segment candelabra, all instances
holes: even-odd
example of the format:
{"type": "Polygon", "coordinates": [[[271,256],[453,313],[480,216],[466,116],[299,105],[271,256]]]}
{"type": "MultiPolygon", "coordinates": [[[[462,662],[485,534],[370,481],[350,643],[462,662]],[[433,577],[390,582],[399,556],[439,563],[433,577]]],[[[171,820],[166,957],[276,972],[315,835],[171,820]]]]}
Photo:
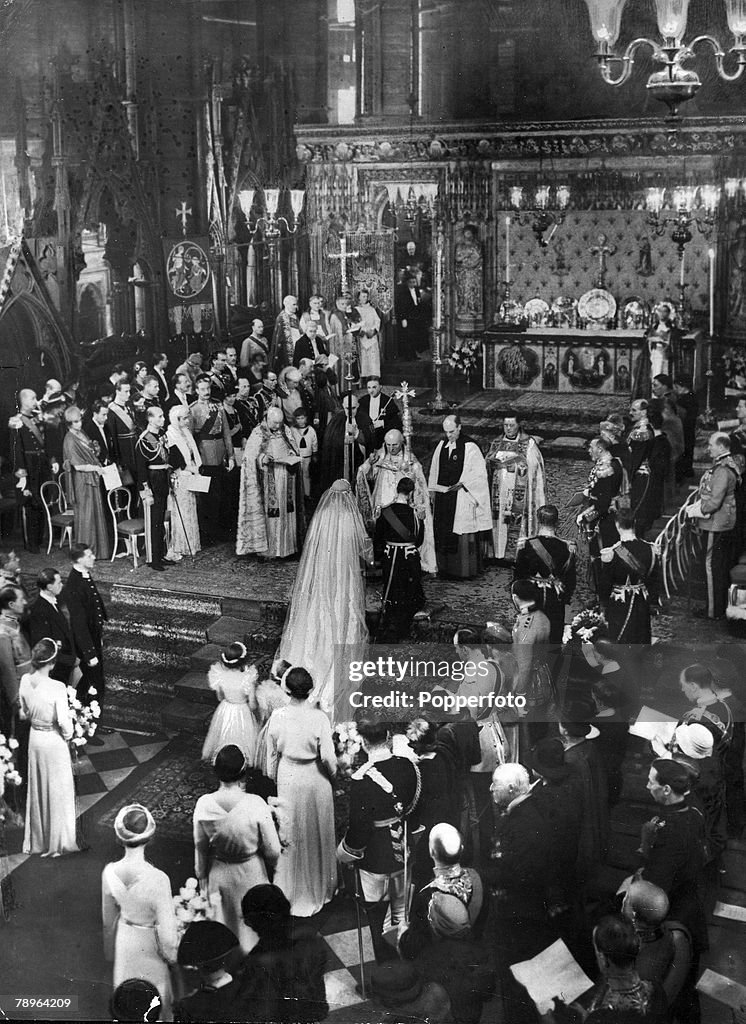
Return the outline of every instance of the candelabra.
{"type": "Polygon", "coordinates": [[[279,242],[284,230],[286,234],[293,235],[298,231],[305,195],[304,189],[289,189],[292,223],[286,216],[277,214],[282,189],[278,188],[264,188],[263,192],[264,196],[264,210],[252,221],[252,214],[257,190],[253,189],[242,190],[238,194],[239,203],[252,237],[260,233],[262,239],[267,245],[273,302],[278,305],[282,298],[281,266],[278,257],[279,242]]]}
{"type": "Polygon", "coordinates": [[[556,186],[548,185],[540,185],[532,195],[519,185],[509,189],[509,201],[516,220],[523,225],[530,224],[540,248],[547,248],[558,226],[563,223],[570,198],[570,190],[565,184],[556,186]]]}
{"type": "Polygon", "coordinates": [[[685,247],[693,238],[691,227],[696,227],[697,231],[706,237],[711,236],[721,195],[720,187],[712,185],[702,186],[679,186],[669,190],[663,187],[655,187],[646,189],[646,208],[648,212],[648,223],[659,238],[671,227],[671,240],[676,244],[679,258],[683,260],[685,247]]]}
{"type": "Polygon", "coordinates": [[[621,56],[614,53],[612,49],[619,37],[622,13],[626,0],[586,0],[590,16],[592,32],[598,47],[595,56],[603,81],[612,86],[621,86],[629,80],[638,48],[645,46],[651,49],[653,60],[664,67],[649,76],[646,87],[652,96],[668,106],[672,119],[677,116],[679,106],[694,96],[702,84],[697,72],[682,66],[694,58],[694,51],[699,43],[705,43],[713,50],[718,76],[729,82],[740,78],[746,65],[746,0],[724,0],[728,25],[735,42],[728,52],[735,55],[736,67],[731,73],[724,68],[726,55],[717,39],[711,34],[699,35],[686,45],[683,40],[687,22],[689,0],[655,0],[658,29],[662,38],[660,43],[641,36],[631,41],[621,56]]]}

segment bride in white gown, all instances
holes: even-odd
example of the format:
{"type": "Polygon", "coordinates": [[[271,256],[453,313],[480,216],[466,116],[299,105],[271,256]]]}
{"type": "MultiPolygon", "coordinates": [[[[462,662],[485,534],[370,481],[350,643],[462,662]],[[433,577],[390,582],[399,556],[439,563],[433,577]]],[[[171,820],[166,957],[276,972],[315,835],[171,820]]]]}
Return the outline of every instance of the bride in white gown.
{"type": "Polygon", "coordinates": [[[336,721],[346,721],[353,717],[347,698],[354,687],[345,677],[335,681],[335,665],[339,669],[349,660],[362,658],[369,638],[365,618],[365,583],[362,564],[373,560],[372,545],[349,483],[338,479],[323,495],[309,526],[277,655],[293,666],[306,668],[316,684],[308,704],[317,702],[336,721]]]}

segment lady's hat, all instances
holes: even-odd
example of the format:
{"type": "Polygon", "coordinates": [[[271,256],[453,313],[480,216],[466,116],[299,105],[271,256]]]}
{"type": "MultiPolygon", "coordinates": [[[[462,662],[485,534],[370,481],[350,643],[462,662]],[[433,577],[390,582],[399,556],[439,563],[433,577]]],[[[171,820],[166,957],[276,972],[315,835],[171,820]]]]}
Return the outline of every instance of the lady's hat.
{"type": "Polygon", "coordinates": [[[542,777],[551,781],[561,781],[567,778],[571,771],[570,766],[566,763],[563,744],[558,737],[549,737],[538,741],[531,750],[527,759],[528,765],[534,772],[542,777]]]}
{"type": "Polygon", "coordinates": [[[178,965],[185,967],[204,968],[213,965],[217,966],[239,943],[237,938],[231,930],[220,922],[205,920],[189,924],[179,945],[177,956],[178,965]]]}
{"type": "Polygon", "coordinates": [[[675,758],[677,748],[686,757],[696,760],[700,760],[712,755],[714,747],[714,738],[711,732],[704,726],[698,723],[681,723],[675,730],[670,742],[666,743],[664,737],[660,735],[654,737],[651,744],[657,756],[665,758],[675,758]]]}
{"type": "Polygon", "coordinates": [[[223,664],[229,667],[236,667],[244,663],[248,656],[248,649],[244,643],[237,641],[232,644],[221,653],[221,660],[223,664]]]}
{"type": "Polygon", "coordinates": [[[114,831],[119,840],[123,843],[144,843],[152,837],[156,830],[156,823],[150,811],[142,805],[136,803],[123,807],[118,813],[114,822],[114,831]],[[135,831],[132,827],[135,821],[145,824],[141,830],[135,831]]]}
{"type": "Polygon", "coordinates": [[[579,702],[567,706],[562,713],[561,723],[570,736],[577,739],[584,738],[590,740],[597,738],[600,734],[598,729],[592,725],[590,720],[595,716],[595,707],[579,702]]]}
{"type": "Polygon", "coordinates": [[[371,973],[370,981],[373,995],[386,1005],[397,1006],[410,1002],[419,996],[423,987],[422,978],[412,963],[393,961],[375,967],[371,973]]]}

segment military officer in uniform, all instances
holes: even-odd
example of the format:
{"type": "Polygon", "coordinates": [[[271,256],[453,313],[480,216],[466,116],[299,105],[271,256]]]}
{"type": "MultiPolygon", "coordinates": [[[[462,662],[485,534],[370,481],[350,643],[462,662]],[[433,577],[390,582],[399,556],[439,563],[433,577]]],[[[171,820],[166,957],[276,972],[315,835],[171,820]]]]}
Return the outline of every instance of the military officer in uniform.
{"type": "Polygon", "coordinates": [[[137,429],[134,409],[130,401],[131,386],[125,377],[116,387],[114,400],[109,404],[107,422],[111,435],[115,462],[119,468],[123,484],[129,487],[133,487],[137,472],[137,462],[135,452],[137,429]]]}
{"type": "Polygon", "coordinates": [[[201,474],[210,477],[210,488],[207,494],[198,494],[198,513],[201,539],[206,543],[220,540],[220,513],[222,501],[226,458],[229,472],[235,465],[230,429],[222,404],[211,399],[212,380],[208,375],[203,375],[196,381],[197,399],[191,406],[192,432],[202,459],[201,474]]]}
{"type": "Polygon", "coordinates": [[[514,572],[514,580],[523,579],[531,580],[539,590],[541,596],[538,608],[545,613],[550,623],[549,643],[554,644],[562,643],[566,608],[572,597],[576,586],[576,558],[575,545],[562,540],[555,535],[559,516],[558,509],[553,505],[544,505],[537,510],[538,536],[519,539],[514,572]]]}
{"type": "Polygon", "coordinates": [[[136,446],[138,477],[142,484],[141,497],[144,509],[147,504],[150,508],[149,538],[150,542],[150,560],[147,564],[156,571],[164,571],[165,531],[165,520],[171,468],[169,462],[164,430],[164,414],[161,407],[150,407],[147,412],[148,426],[138,439],[136,446]]]}
{"type": "Polygon", "coordinates": [[[601,550],[599,572],[599,599],[607,619],[611,639],[615,642],[629,644],[649,644],[651,640],[651,608],[659,604],[659,561],[655,546],[636,537],[634,515],[632,509],[619,509],[614,516],[619,539],[614,545],[601,550]]]}
{"type": "Polygon", "coordinates": [[[16,494],[25,513],[25,548],[31,552],[38,551],[43,529],[43,508],[40,495],[42,484],[53,479],[53,474],[59,471],[59,463],[49,458],[44,425],[40,414],[37,396],[32,389],[23,389],[18,394],[19,414],[10,420],[13,469],[16,480],[16,494]]]}
{"type": "Polygon", "coordinates": [[[392,755],[387,724],[372,717],[358,722],[358,729],[368,761],[352,775],[349,802],[349,826],[338,848],[338,858],[342,864],[353,864],[359,872],[360,884],[369,922],[376,961],[397,957],[395,950],[384,940],[382,934],[387,905],[390,900],[392,925],[403,923],[411,861],[411,839],[418,826],[412,817],[420,797],[421,779],[418,767],[407,758],[392,755]]]}

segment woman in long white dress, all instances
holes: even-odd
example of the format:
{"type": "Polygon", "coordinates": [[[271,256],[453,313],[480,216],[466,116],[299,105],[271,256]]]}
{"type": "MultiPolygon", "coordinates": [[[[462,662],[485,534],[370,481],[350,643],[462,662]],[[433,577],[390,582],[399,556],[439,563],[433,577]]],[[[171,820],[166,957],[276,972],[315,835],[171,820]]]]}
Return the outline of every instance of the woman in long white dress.
{"type": "Polygon", "coordinates": [[[145,858],[145,847],[155,833],[156,825],[151,813],[143,805],[134,804],[123,807],[115,818],[114,831],[119,841],[124,847],[124,856],[118,861],[107,864],[102,873],[102,907],[104,952],[106,959],[113,960],[113,988],[130,978],[142,978],[157,987],[162,1003],[161,1020],[171,1021],[173,995],[169,965],[176,964],[177,942],[177,927],[169,878],[164,872],[149,864],[145,858]]]}
{"type": "Polygon", "coordinates": [[[240,903],[250,887],[269,882],[268,868],[273,871],[280,855],[280,842],[270,809],[261,797],[245,791],[242,785],[248,765],[238,746],[230,745],[223,748],[216,757],[214,767],[220,785],[217,791],[201,796],[196,803],[193,818],[193,832],[195,851],[195,871],[202,893],[220,894],[220,904],[215,917],[236,935],[243,951],[248,954],[258,940],[257,934],[244,923],[240,903]]]}
{"type": "Polygon", "coordinates": [[[276,657],[308,670],[316,684],[310,703],[316,702],[336,720],[346,721],[353,717],[348,698],[354,687],[341,672],[335,681],[335,659],[345,662],[362,659],[369,637],[365,616],[365,585],[362,562],[373,562],[372,544],[349,483],[338,479],[323,495],[309,526],[278,651],[276,657]]]}
{"type": "Polygon", "coordinates": [[[295,667],[286,674],[284,684],[291,699],[288,705],[274,711],[270,719],[267,736],[267,774],[277,783],[278,797],[285,813],[290,844],[282,851],[274,881],[290,902],[292,916],[308,917],[318,912],[333,897],[337,887],[336,847],[332,780],[336,773],[337,763],[329,718],[323,711],[310,705],[308,698],[315,684],[306,669],[295,667]]]}
{"type": "Polygon", "coordinates": [[[166,436],[169,449],[169,462],[173,469],[172,488],[168,498],[168,509],[170,513],[170,543],[166,558],[170,561],[180,561],[184,555],[192,556],[201,550],[201,545],[195,492],[188,488],[189,478],[198,475],[202,460],[196,443],[189,427],[190,419],[189,411],[179,404],[169,410],[169,425],[166,436]]]}
{"type": "Polygon", "coordinates": [[[38,853],[45,857],[57,857],[63,854],[77,852],[75,793],[69,742],[73,734],[73,724],[68,704],[66,688],[63,683],[50,677],[59,649],[58,642],[44,637],[33,647],[31,659],[33,671],[22,677],[19,690],[20,716],[30,722],[26,816],[23,853],[38,853]]]}
{"type": "Polygon", "coordinates": [[[220,662],[213,663],[208,673],[208,684],[216,694],[220,702],[213,716],[203,745],[202,760],[213,764],[218,753],[222,748],[232,744],[240,748],[248,764],[253,764],[260,725],[256,713],[256,694],[258,674],[256,668],[248,663],[248,650],[242,642],[236,642],[222,652],[220,662]]]}

